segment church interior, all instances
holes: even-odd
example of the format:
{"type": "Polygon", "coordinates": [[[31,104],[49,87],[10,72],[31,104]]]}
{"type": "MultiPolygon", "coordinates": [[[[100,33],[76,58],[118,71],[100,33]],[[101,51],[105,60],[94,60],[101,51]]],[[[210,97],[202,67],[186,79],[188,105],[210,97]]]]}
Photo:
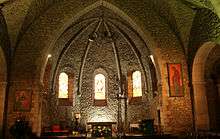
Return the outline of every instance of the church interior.
{"type": "Polygon", "coordinates": [[[211,137],[220,138],[220,79],[220,0],[87,0],[0,0],[0,139],[17,138],[21,139],[32,138],[51,138],[56,137],[69,138],[118,137],[153,136],[158,137],[168,135],[172,136],[211,137]]]}

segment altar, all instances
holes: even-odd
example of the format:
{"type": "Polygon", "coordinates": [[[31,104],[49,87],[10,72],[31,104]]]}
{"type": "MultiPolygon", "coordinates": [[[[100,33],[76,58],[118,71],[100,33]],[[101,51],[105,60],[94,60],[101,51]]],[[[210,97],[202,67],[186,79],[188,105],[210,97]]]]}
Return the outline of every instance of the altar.
{"type": "Polygon", "coordinates": [[[87,125],[87,129],[88,133],[87,134],[87,138],[88,136],[95,137],[111,137],[116,135],[116,122],[88,122],[87,125]]]}

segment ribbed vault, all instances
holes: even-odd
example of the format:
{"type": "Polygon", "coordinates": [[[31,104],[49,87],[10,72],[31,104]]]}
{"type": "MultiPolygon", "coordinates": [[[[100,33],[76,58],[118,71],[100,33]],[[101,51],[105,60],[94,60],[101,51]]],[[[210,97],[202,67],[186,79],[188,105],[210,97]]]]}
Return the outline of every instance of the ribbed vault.
{"type": "MultiPolygon", "coordinates": [[[[30,70],[36,70],[41,71],[43,65],[39,66],[35,65],[38,63],[45,63],[46,56],[48,52],[62,33],[69,28],[74,20],[75,20],[84,13],[100,4],[101,6],[101,2],[94,3],[94,4],[84,9],[84,11],[80,10],[79,8],[84,8],[79,6],[78,11],[82,11],[77,13],[69,12],[76,8],[74,5],[77,5],[74,3],[66,2],[61,6],[66,6],[64,14],[59,11],[61,5],[57,5],[47,11],[47,15],[43,16],[32,25],[23,37],[23,38],[20,42],[16,51],[17,55],[15,57],[14,68],[16,67],[18,69],[14,75],[19,74],[16,79],[18,79],[20,74],[18,73],[31,73],[30,70]],[[23,63],[18,64],[16,60],[23,61],[23,63]],[[26,55],[21,56],[24,52],[26,55]],[[70,4],[74,4],[71,7],[70,4]],[[52,18],[55,16],[56,14],[56,18],[52,18]],[[39,44],[36,42],[42,42],[39,44]],[[28,72],[21,71],[24,70],[28,72]]],[[[133,20],[124,13],[115,7],[105,2],[104,5],[112,9],[122,17],[126,19],[130,23],[132,28],[135,28],[142,37],[151,50],[155,45],[151,34],[156,37],[157,35],[160,39],[160,43],[165,45],[172,49],[176,49],[171,47],[174,43],[178,46],[178,42],[175,38],[171,31],[169,31],[169,27],[164,24],[164,25],[159,22],[158,16],[151,12],[149,16],[150,21],[142,21],[138,19],[135,15],[140,13],[134,13],[130,11],[129,13],[133,19],[135,19],[142,29],[147,30],[143,32],[137,25],[133,20]],[[161,32],[161,28],[163,28],[164,32],[161,32]],[[141,25],[145,24],[145,26],[141,25]],[[146,31],[149,30],[150,32],[146,31]],[[163,37],[166,36],[166,38],[163,37]]],[[[23,77],[31,77],[28,75],[23,75],[23,77]]],[[[147,18],[142,18],[145,20],[147,18]]]]}
{"type": "MultiPolygon", "coordinates": [[[[46,13],[49,9],[55,5],[62,5],[62,3],[66,1],[62,0],[21,0],[23,1],[17,0],[9,0],[11,1],[5,3],[5,5],[3,9],[4,15],[6,17],[10,35],[12,46],[15,47],[18,45],[19,41],[28,29],[38,18],[46,13]],[[12,10],[17,12],[12,13],[9,11],[13,11],[12,10]]],[[[187,12],[183,9],[187,7],[179,1],[175,1],[169,2],[165,0],[150,0],[141,2],[144,7],[152,8],[152,11],[156,13],[160,16],[162,20],[173,26],[173,28],[176,28],[175,32],[181,32],[180,28],[182,23],[182,21],[188,20],[189,19],[188,14],[192,14],[190,10],[187,12]],[[177,17],[181,17],[183,20],[179,21],[181,19],[177,17]],[[183,18],[184,15],[184,19],[183,18]]],[[[87,1],[89,2],[81,1],[74,1],[74,4],[84,6],[98,1],[96,0],[92,0],[94,1],[87,1]]],[[[123,5],[124,5],[124,1],[107,1],[118,6],[123,5]]],[[[126,2],[126,6],[134,5],[138,4],[135,2],[126,2]]],[[[178,34],[184,37],[182,38],[185,38],[183,33],[178,34]]]]}
{"type": "MultiPolygon", "coordinates": [[[[88,57],[88,53],[93,50],[94,45],[101,47],[104,49],[107,47],[112,47],[115,58],[114,56],[113,60],[117,63],[116,65],[118,77],[120,80],[121,76],[121,67],[120,62],[119,55],[123,55],[123,49],[119,50],[118,45],[127,44],[123,47],[129,47],[129,50],[131,50],[131,54],[130,56],[135,58],[138,62],[144,74],[145,82],[148,76],[150,82],[150,74],[145,71],[149,71],[149,67],[147,63],[152,62],[149,60],[149,56],[151,53],[148,47],[145,43],[143,39],[132,29],[126,21],[124,21],[119,17],[113,13],[108,9],[101,6],[87,15],[85,15],[66,31],[61,38],[65,38],[65,41],[61,39],[55,43],[58,44],[54,48],[51,53],[53,54],[55,63],[58,63],[52,68],[55,74],[58,69],[58,65],[61,64],[61,61],[68,61],[68,58],[72,59],[76,59],[75,64],[79,63],[80,66],[76,69],[79,73],[79,90],[80,92],[82,74],[86,60],[88,57]],[[75,50],[80,49],[81,54],[77,53],[71,57],[65,57],[65,53],[71,48],[69,47],[74,47],[75,50]]],[[[56,79],[53,76],[52,80],[56,79]]],[[[70,67],[74,67],[74,63],[73,65],[70,67]]],[[[72,64],[67,64],[68,66],[72,64]]]]}

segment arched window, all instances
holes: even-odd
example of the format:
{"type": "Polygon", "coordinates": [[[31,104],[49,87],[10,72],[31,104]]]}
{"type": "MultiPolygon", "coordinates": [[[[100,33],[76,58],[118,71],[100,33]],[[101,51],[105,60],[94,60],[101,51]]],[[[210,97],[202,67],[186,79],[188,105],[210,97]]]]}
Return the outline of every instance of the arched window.
{"type": "Polygon", "coordinates": [[[59,79],[59,89],[58,98],[68,98],[68,75],[66,73],[62,72],[61,74],[60,72],[59,79]]]}
{"type": "Polygon", "coordinates": [[[95,75],[95,100],[104,100],[105,98],[105,94],[106,88],[105,84],[106,80],[105,82],[105,76],[102,74],[99,74],[95,75]]]}
{"type": "Polygon", "coordinates": [[[131,96],[136,97],[141,97],[142,95],[142,89],[141,76],[141,72],[140,71],[136,71],[132,73],[132,91],[133,95],[131,96]]]}

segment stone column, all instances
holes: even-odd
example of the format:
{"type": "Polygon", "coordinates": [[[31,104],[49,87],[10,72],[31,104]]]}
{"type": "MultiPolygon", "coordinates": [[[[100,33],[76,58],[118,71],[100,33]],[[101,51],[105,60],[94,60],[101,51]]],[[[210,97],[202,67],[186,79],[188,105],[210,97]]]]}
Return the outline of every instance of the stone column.
{"type": "Polygon", "coordinates": [[[194,100],[195,104],[194,102],[195,112],[195,122],[196,130],[209,130],[210,126],[209,128],[209,121],[208,106],[206,92],[206,82],[204,81],[196,81],[198,82],[193,82],[194,92],[194,100]]]}
{"type": "Polygon", "coordinates": [[[32,105],[33,105],[35,109],[33,109],[33,113],[35,117],[34,121],[33,119],[32,131],[39,137],[41,133],[41,122],[42,118],[41,120],[42,116],[42,98],[43,90],[44,92],[43,86],[42,84],[38,82],[34,82],[33,85],[33,90],[34,100],[32,100],[32,105]]]}
{"type": "Polygon", "coordinates": [[[0,138],[2,138],[2,134],[3,124],[3,120],[4,108],[5,104],[4,106],[5,102],[5,94],[7,82],[0,82],[0,138]]]}

